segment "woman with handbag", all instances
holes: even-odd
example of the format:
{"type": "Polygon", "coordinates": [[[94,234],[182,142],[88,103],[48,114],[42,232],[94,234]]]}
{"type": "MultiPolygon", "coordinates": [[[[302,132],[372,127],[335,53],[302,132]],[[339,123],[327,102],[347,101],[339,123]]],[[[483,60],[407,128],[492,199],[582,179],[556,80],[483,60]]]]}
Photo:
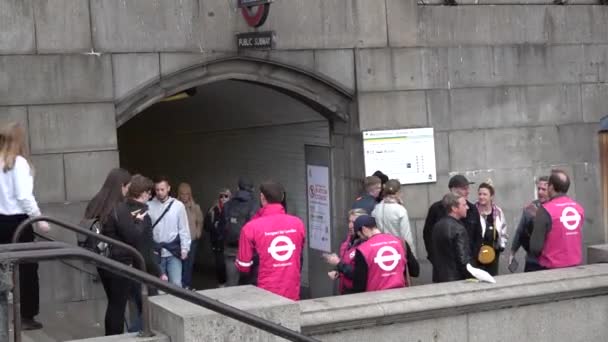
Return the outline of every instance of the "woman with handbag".
{"type": "Polygon", "coordinates": [[[501,252],[504,251],[507,241],[507,228],[506,221],[502,209],[494,203],[495,190],[490,180],[479,185],[478,192],[478,199],[476,206],[480,214],[482,241],[480,250],[477,259],[480,268],[494,276],[498,274],[499,258],[501,252]]]}

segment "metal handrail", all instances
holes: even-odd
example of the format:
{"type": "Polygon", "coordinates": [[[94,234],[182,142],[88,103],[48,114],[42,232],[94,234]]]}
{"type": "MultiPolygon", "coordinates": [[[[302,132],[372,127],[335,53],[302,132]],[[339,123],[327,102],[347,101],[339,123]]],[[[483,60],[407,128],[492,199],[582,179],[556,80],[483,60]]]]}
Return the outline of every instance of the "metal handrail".
{"type": "MultiPolygon", "coordinates": [[[[12,238],[12,243],[17,243],[19,239],[27,227],[39,221],[45,221],[61,227],[96,239],[121,248],[125,250],[135,258],[136,267],[145,273],[146,269],[144,258],[135,248],[125,243],[91,231],[70,223],[46,216],[38,216],[23,221],[17,228],[12,238]]],[[[13,302],[14,342],[21,342],[21,309],[19,279],[19,266],[15,265],[13,272],[13,302]]],[[[149,325],[148,289],[145,285],[141,286],[142,306],[142,315],[144,318],[142,321],[142,330],[139,336],[146,337],[153,336],[149,325]]]]}
{"type": "MultiPolygon", "coordinates": [[[[95,282],[98,281],[99,276],[96,274],[92,272],[72,264],[68,262],[63,260],[59,260],[62,264],[66,265],[66,266],[83,273],[85,273],[92,277],[93,277],[95,282]]],[[[54,239],[39,233],[34,232],[34,236],[45,241],[52,241],[50,242],[58,241],[54,239]]]]}
{"type": "Polygon", "coordinates": [[[58,249],[44,249],[35,247],[38,243],[21,243],[22,247],[17,248],[10,245],[0,245],[0,262],[7,261],[20,263],[35,262],[63,258],[76,258],[92,262],[109,271],[138,282],[150,285],[172,295],[257,328],[279,337],[298,342],[321,342],[316,339],[264,319],[193,291],[189,291],[141,271],[78,247],[70,247],[58,249]]]}

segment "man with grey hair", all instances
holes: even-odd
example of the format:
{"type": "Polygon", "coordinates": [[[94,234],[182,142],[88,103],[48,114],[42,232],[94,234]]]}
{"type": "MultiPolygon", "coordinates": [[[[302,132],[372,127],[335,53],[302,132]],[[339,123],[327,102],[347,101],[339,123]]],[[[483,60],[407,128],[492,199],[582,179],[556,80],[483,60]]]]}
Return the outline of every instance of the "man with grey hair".
{"type": "Polygon", "coordinates": [[[524,272],[530,272],[542,269],[539,265],[536,257],[530,253],[530,239],[532,235],[535,215],[538,209],[549,199],[548,194],[548,176],[543,176],[538,178],[536,183],[537,195],[537,199],[528,204],[523,210],[521,218],[514,235],[509,260],[509,264],[511,265],[514,259],[514,257],[521,246],[527,252],[524,272]]]}
{"type": "Polygon", "coordinates": [[[467,216],[468,206],[465,197],[451,192],[444,196],[442,202],[448,215],[439,220],[434,226],[432,231],[433,265],[433,283],[445,282],[463,280],[470,276],[466,268],[467,264],[470,263],[470,255],[469,238],[466,229],[461,220],[467,216]]]}

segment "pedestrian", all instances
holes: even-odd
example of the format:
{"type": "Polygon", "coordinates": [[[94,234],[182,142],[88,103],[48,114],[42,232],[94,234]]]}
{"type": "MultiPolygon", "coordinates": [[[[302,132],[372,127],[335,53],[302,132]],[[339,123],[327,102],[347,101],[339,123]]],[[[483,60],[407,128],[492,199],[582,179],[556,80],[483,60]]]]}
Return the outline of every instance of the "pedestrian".
{"type": "Polygon", "coordinates": [[[384,189],[386,184],[389,180],[389,177],[381,171],[380,170],[376,170],[372,175],[378,177],[381,181],[382,190],[381,191],[377,199],[377,202],[380,202],[384,197],[384,189]]]}
{"type": "Polygon", "coordinates": [[[583,207],[567,195],[570,185],[570,178],[563,170],[553,170],[548,180],[548,190],[549,200],[538,209],[534,222],[534,226],[530,243],[530,249],[533,255],[538,257],[539,263],[543,269],[553,269],[580,265],[582,261],[582,231],[585,215],[583,207]]]}
{"type": "MultiPolygon", "coordinates": [[[[470,184],[475,184],[462,175],[455,175],[449,179],[448,185],[450,192],[462,197],[465,199],[468,209],[466,215],[461,218],[462,223],[467,231],[469,239],[469,255],[478,255],[479,249],[481,245],[481,225],[479,213],[475,205],[468,201],[469,191],[470,184]]],[[[433,256],[434,252],[432,248],[433,244],[432,240],[433,228],[440,219],[448,215],[442,199],[436,202],[429,208],[423,230],[423,238],[429,261],[433,264],[433,256]]]]}
{"type": "MultiPolygon", "coordinates": [[[[127,170],[116,168],[109,172],[101,188],[88,204],[84,216],[88,219],[98,219],[102,226],[102,234],[111,238],[128,244],[136,248],[138,242],[141,238],[141,233],[137,232],[134,227],[131,212],[122,207],[120,212],[117,208],[123,203],[131,183],[131,176],[127,170]]],[[[132,282],[128,279],[99,267],[97,268],[107,299],[107,303],[105,315],[105,336],[118,335],[124,333],[125,312],[127,301],[132,292],[132,282]]],[[[133,265],[132,255],[122,249],[110,246],[110,258],[128,265],[133,265]]],[[[145,215],[139,212],[135,214],[142,220],[145,215]]]]}
{"type": "MultiPolygon", "coordinates": [[[[124,202],[118,204],[117,209],[117,213],[121,216],[126,218],[122,224],[127,225],[132,224],[134,227],[127,228],[123,227],[122,229],[128,229],[136,231],[139,236],[135,246],[144,259],[147,273],[156,277],[167,280],[162,274],[154,252],[155,244],[153,238],[153,232],[151,218],[147,213],[149,209],[147,203],[151,196],[151,192],[154,185],[151,180],[138,174],[133,176],[124,202]],[[126,215],[127,212],[131,214],[130,221],[128,215],[126,215]]],[[[141,331],[142,327],[142,307],[141,284],[132,282],[130,298],[135,305],[135,312],[131,312],[131,318],[128,331],[133,332],[141,331]]],[[[154,295],[158,292],[153,288],[149,288],[149,295],[154,295]]]]}
{"type": "Polygon", "coordinates": [[[541,269],[537,259],[530,251],[530,240],[532,235],[534,220],[537,210],[549,199],[547,190],[549,177],[547,176],[538,177],[536,184],[536,195],[537,199],[526,205],[523,210],[521,218],[514,234],[509,260],[509,264],[512,264],[515,256],[520,247],[523,247],[526,253],[526,260],[524,268],[524,272],[529,272],[536,271],[541,269]]]}
{"type": "MultiPolygon", "coordinates": [[[[226,269],[226,286],[235,286],[239,285],[239,279],[240,275],[235,264],[241,231],[246,224],[255,216],[258,209],[257,201],[254,199],[253,190],[253,183],[249,178],[241,177],[238,183],[238,190],[230,200],[225,204],[222,217],[219,226],[224,233],[224,253],[226,269]]],[[[254,260],[254,267],[257,267],[257,260],[254,260]]]]}
{"type": "Polygon", "coordinates": [[[365,178],[364,183],[364,187],[365,191],[362,195],[357,198],[353,204],[351,209],[364,209],[366,212],[371,213],[375,206],[382,190],[382,186],[380,178],[374,176],[370,176],[365,178]]]}
{"type": "MultiPolygon", "coordinates": [[[[3,170],[0,174],[0,244],[8,244],[12,242],[12,238],[17,228],[21,223],[29,218],[40,216],[41,212],[33,192],[34,186],[34,171],[26,144],[26,134],[24,128],[19,123],[9,123],[0,130],[0,166],[3,170]]],[[[19,280],[22,330],[29,330],[42,329],[42,324],[34,319],[39,313],[39,290],[38,263],[21,263],[20,267],[19,280]]],[[[22,234],[18,242],[34,242],[34,229],[29,225],[22,234]]],[[[40,232],[47,232],[51,229],[46,221],[39,221],[36,226],[40,232]]]]}
{"type": "Polygon", "coordinates": [[[499,260],[500,254],[505,249],[508,237],[506,219],[503,211],[495,202],[495,190],[490,181],[479,184],[478,190],[478,199],[476,206],[480,214],[481,230],[481,244],[477,258],[478,266],[493,276],[498,275],[499,260]]]}
{"type": "Polygon", "coordinates": [[[303,222],[297,217],[287,214],[282,204],[285,191],[282,185],[276,182],[268,181],[260,185],[260,201],[262,205],[259,217],[245,224],[240,235],[237,258],[235,264],[238,271],[246,274],[250,272],[254,263],[253,258],[256,253],[259,258],[259,270],[256,282],[258,287],[292,300],[300,300],[300,283],[303,252],[305,240],[305,230],[303,222]]]}
{"type": "Polygon", "coordinates": [[[220,229],[220,222],[226,202],[230,201],[231,192],[228,188],[223,188],[218,193],[217,203],[215,204],[208,210],[204,220],[204,230],[209,233],[211,246],[215,261],[215,272],[219,287],[225,287],[226,283],[226,267],[224,253],[224,233],[222,229],[220,229]]]}
{"type": "Polygon", "coordinates": [[[354,263],[356,248],[362,241],[354,231],[354,221],[360,216],[369,214],[362,209],[353,209],[349,211],[348,228],[346,238],[340,247],[339,256],[335,254],[330,254],[324,255],[326,262],[331,265],[336,267],[336,269],[329,272],[328,273],[329,278],[333,280],[339,279],[339,290],[340,294],[347,294],[352,293],[352,283],[354,268],[354,263]]]}
{"type": "MultiPolygon", "coordinates": [[[[375,208],[371,214],[376,220],[378,227],[382,232],[387,233],[399,238],[403,241],[407,242],[410,246],[415,246],[411,229],[408,213],[401,200],[401,185],[398,180],[393,179],[386,182],[384,189],[384,197],[382,201],[375,206],[375,208]]],[[[412,247],[411,252],[416,256],[416,250],[412,247]]]]}
{"type": "Polygon", "coordinates": [[[411,277],[419,276],[419,265],[408,244],[390,234],[382,233],[377,227],[375,219],[368,215],[363,215],[354,220],[354,230],[363,241],[360,245],[356,247],[353,278],[353,293],[367,292],[398,288],[407,287],[408,271],[411,277]]]}
{"type": "Polygon", "coordinates": [[[148,202],[149,210],[149,214],[152,220],[153,233],[156,246],[156,253],[159,260],[161,271],[168,279],[173,284],[182,288],[182,261],[186,259],[190,249],[191,241],[189,223],[185,207],[182,202],[170,196],[170,185],[167,177],[158,177],[154,182],[156,197],[148,202]]]}
{"type": "Polygon", "coordinates": [[[454,193],[447,193],[443,199],[443,204],[445,209],[448,214],[440,219],[435,225],[432,230],[433,262],[433,270],[432,279],[434,283],[446,282],[466,279],[470,276],[466,266],[471,263],[469,239],[467,231],[461,220],[466,217],[469,209],[467,202],[464,196],[454,193]]]}
{"type": "Polygon", "coordinates": [[[182,279],[182,284],[184,288],[192,290],[192,279],[194,266],[196,255],[203,230],[203,216],[199,205],[193,199],[191,186],[187,183],[181,183],[178,187],[178,199],[184,204],[186,211],[190,230],[191,242],[190,248],[187,259],[183,262],[182,279]]]}

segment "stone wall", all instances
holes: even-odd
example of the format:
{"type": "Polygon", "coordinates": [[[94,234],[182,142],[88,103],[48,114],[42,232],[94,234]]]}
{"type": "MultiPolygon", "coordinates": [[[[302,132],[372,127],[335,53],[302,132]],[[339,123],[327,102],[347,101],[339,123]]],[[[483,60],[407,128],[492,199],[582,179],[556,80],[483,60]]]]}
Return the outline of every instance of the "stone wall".
{"type": "MultiPolygon", "coordinates": [[[[265,28],[277,33],[276,51],[240,54],[281,61],[333,80],[336,84],[357,94],[350,124],[333,126],[332,146],[341,146],[338,158],[346,171],[343,182],[357,183],[363,175],[359,131],[370,129],[433,126],[436,131],[438,178],[437,184],[405,186],[404,195],[419,245],[417,250],[422,251],[420,234],[427,207],[447,190],[447,180],[452,173],[463,172],[478,182],[491,177],[498,188],[497,202],[505,209],[512,232],[523,204],[533,196],[533,178],[558,165],[568,171],[573,179],[572,193],[586,208],[585,243],[595,243],[603,240],[599,209],[596,129],[608,103],[608,6],[511,5],[446,7],[417,5],[413,0],[335,0],[292,0],[273,3],[265,28]]],[[[118,164],[114,105],[148,85],[158,83],[173,72],[217,58],[237,55],[234,33],[249,30],[233,2],[222,0],[127,0],[123,1],[85,0],[0,0],[0,118],[22,121],[27,125],[37,173],[36,194],[49,212],[76,215],[100,185],[107,171],[118,164]]],[[[340,202],[354,195],[345,187],[340,202]]]]}

